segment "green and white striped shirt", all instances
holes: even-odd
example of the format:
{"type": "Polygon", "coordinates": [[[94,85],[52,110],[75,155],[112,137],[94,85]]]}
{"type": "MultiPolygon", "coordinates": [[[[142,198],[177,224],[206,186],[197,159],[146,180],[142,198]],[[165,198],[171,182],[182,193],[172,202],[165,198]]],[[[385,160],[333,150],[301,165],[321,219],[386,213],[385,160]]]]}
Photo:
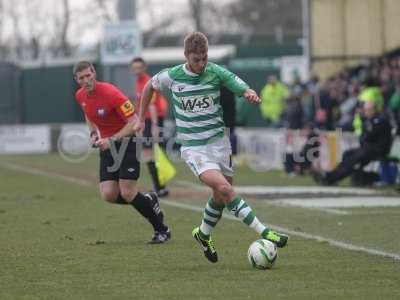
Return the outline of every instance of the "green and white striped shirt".
{"type": "Polygon", "coordinates": [[[210,140],[224,136],[224,132],[225,126],[223,120],[223,112],[220,103],[220,87],[224,86],[230,90],[236,95],[241,96],[249,87],[246,83],[233,73],[222,67],[216,64],[208,62],[205,71],[201,74],[196,74],[188,70],[184,64],[163,70],[157,74],[152,79],[152,85],[154,89],[159,90],[168,98],[174,109],[177,131],[177,142],[185,146],[198,146],[207,144],[210,140]]]}

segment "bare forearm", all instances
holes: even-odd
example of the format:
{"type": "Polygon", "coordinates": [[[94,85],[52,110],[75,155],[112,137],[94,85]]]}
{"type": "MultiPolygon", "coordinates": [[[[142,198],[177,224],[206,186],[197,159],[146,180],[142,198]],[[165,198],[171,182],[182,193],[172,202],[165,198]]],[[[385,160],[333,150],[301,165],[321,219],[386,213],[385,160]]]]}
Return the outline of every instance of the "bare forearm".
{"type": "Polygon", "coordinates": [[[139,116],[139,120],[144,120],[144,115],[148,108],[150,103],[153,96],[154,90],[152,86],[151,81],[149,81],[145,86],[144,90],[143,91],[140,103],[139,116]]]}
{"type": "Polygon", "coordinates": [[[98,131],[97,130],[97,129],[91,121],[87,119],[89,118],[85,117],[86,123],[90,132],[90,133],[98,131]]]}
{"type": "Polygon", "coordinates": [[[128,121],[128,123],[115,134],[113,136],[114,139],[119,140],[125,137],[131,136],[135,133],[135,129],[134,131],[133,127],[138,118],[136,115],[133,115],[128,121]]]}
{"type": "Polygon", "coordinates": [[[158,121],[157,110],[156,106],[154,104],[150,104],[149,109],[151,121],[153,125],[157,125],[158,121]]]}

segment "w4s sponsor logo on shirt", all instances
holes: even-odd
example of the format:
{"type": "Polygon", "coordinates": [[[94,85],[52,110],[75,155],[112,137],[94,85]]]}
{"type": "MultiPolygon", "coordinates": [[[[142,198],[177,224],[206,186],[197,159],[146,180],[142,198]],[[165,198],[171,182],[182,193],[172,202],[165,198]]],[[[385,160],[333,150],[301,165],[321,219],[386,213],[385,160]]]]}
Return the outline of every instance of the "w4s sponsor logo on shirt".
{"type": "Polygon", "coordinates": [[[181,98],[182,108],[185,112],[197,112],[204,111],[208,110],[212,108],[214,104],[213,98],[210,96],[197,96],[193,97],[183,97],[181,98]]]}

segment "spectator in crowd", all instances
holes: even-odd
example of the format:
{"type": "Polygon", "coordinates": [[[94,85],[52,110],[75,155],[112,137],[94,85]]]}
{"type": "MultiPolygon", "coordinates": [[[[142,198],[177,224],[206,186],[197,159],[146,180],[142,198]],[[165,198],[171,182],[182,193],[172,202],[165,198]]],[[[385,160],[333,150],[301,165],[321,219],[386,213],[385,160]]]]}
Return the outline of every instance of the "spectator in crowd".
{"type": "Polygon", "coordinates": [[[399,80],[396,84],[396,88],[394,93],[391,97],[389,101],[389,110],[394,121],[397,130],[395,134],[400,135],[400,82],[399,80]]]}
{"type": "Polygon", "coordinates": [[[326,82],[324,86],[314,98],[313,104],[314,118],[314,123],[316,127],[322,130],[333,130],[334,126],[333,121],[333,109],[336,103],[337,92],[334,88],[330,88],[333,83],[331,79],[326,82]]]}
{"type": "Polygon", "coordinates": [[[289,88],[277,80],[276,76],[272,75],[268,77],[268,82],[261,92],[262,102],[260,106],[261,114],[270,126],[291,128],[299,126],[298,117],[300,111],[297,100],[299,98],[302,108],[303,118],[301,126],[308,122],[313,123],[316,128],[322,130],[334,130],[338,128],[347,131],[353,130],[359,137],[362,133],[362,107],[364,102],[373,102],[378,112],[388,113],[396,120],[395,125],[399,127],[399,111],[395,95],[399,93],[395,83],[400,82],[400,57],[395,56],[391,57],[383,57],[363,62],[363,64],[353,68],[345,69],[329,78],[325,82],[321,82],[317,74],[313,74],[308,82],[303,82],[297,76],[289,88]]]}
{"type": "Polygon", "coordinates": [[[287,101],[286,109],[283,113],[283,118],[282,116],[284,127],[291,130],[295,130],[302,129],[303,127],[304,119],[304,115],[303,108],[301,100],[300,95],[296,95],[292,94],[293,95],[290,95],[287,101]]]}
{"type": "MultiPolygon", "coordinates": [[[[284,127],[288,129],[300,129],[312,124],[316,131],[341,129],[345,131],[352,131],[359,136],[362,147],[345,152],[344,160],[334,171],[317,175],[319,182],[326,184],[332,184],[353,173],[358,162],[362,167],[370,161],[382,158],[389,152],[392,141],[391,132],[391,123],[400,136],[400,49],[395,53],[375,59],[366,60],[359,66],[343,70],[322,82],[317,74],[313,73],[309,81],[303,83],[298,77],[289,88],[277,80],[276,76],[268,76],[268,82],[261,92],[262,102],[260,106],[262,115],[269,125],[275,127],[284,127]],[[389,122],[390,115],[392,123],[389,122]],[[376,139],[375,143],[370,141],[376,139]],[[380,141],[385,140],[386,144],[380,141]]],[[[288,149],[286,155],[290,156],[285,166],[287,173],[294,174],[299,167],[290,158],[300,153],[294,153],[290,146],[291,139],[288,138],[288,149]]],[[[242,107],[237,111],[242,112],[242,107]]]]}
{"type": "Polygon", "coordinates": [[[310,79],[306,86],[308,90],[309,90],[311,94],[315,95],[315,94],[319,93],[320,89],[321,89],[320,80],[319,76],[316,74],[312,74],[310,79]]]}
{"type": "MultiPolygon", "coordinates": [[[[367,77],[363,83],[361,92],[358,96],[358,99],[362,102],[370,102],[374,103],[375,108],[378,112],[382,112],[384,109],[384,100],[378,82],[375,78],[371,77],[367,77]]],[[[361,115],[360,110],[356,110],[353,120],[353,128],[356,135],[361,136],[363,128],[362,116],[361,115]]]]}
{"type": "Polygon", "coordinates": [[[289,95],[289,91],[285,84],[278,81],[276,75],[271,75],[268,77],[268,81],[264,88],[261,91],[260,96],[262,100],[260,107],[261,113],[263,117],[268,123],[272,127],[281,127],[281,115],[285,108],[285,102],[289,95]]]}
{"type": "Polygon", "coordinates": [[[336,127],[341,129],[344,131],[352,131],[353,127],[352,123],[356,108],[357,108],[358,100],[357,96],[359,92],[359,89],[357,85],[352,85],[348,88],[350,89],[349,93],[350,95],[342,102],[341,102],[339,106],[340,116],[336,127]]]}
{"type": "Polygon", "coordinates": [[[392,142],[391,125],[385,116],[377,110],[375,102],[368,101],[363,104],[363,112],[366,120],[363,123],[363,131],[360,140],[360,147],[348,150],[344,152],[342,161],[333,171],[320,173],[316,172],[313,175],[315,181],[320,184],[327,185],[331,185],[335,184],[342,179],[360,170],[371,161],[382,159],[386,157],[390,151],[392,142]]]}
{"type": "Polygon", "coordinates": [[[303,94],[305,87],[305,85],[301,82],[301,78],[300,77],[296,72],[295,75],[293,82],[290,86],[289,88],[290,94],[295,96],[299,97],[303,94]]]}
{"type": "MultiPolygon", "coordinates": [[[[344,130],[351,130],[351,127],[359,135],[361,135],[362,125],[361,115],[362,107],[362,103],[372,101],[379,112],[387,112],[392,115],[397,112],[395,102],[392,97],[396,92],[396,82],[400,82],[400,57],[384,57],[367,61],[357,67],[343,70],[337,74],[331,77],[323,83],[320,82],[318,75],[313,74],[308,82],[303,83],[297,78],[291,86],[287,98],[289,98],[288,105],[290,105],[292,96],[300,96],[305,121],[314,123],[316,127],[322,130],[333,130],[340,127],[344,130]],[[361,102],[356,106],[355,101],[361,102]],[[348,124],[351,119],[352,124],[348,124]]],[[[266,100],[269,97],[263,97],[264,102],[261,108],[263,115],[266,119],[279,120],[278,113],[279,109],[275,109],[273,104],[266,100]]],[[[285,113],[285,122],[278,122],[274,125],[287,126],[287,115],[288,109],[280,101],[280,106],[285,113]]],[[[268,93],[272,93],[266,89],[271,83],[276,82],[276,78],[270,77],[267,86],[263,89],[268,93]]]]}
{"type": "Polygon", "coordinates": [[[358,97],[360,101],[367,102],[371,102],[375,103],[375,108],[376,106],[377,111],[382,112],[384,109],[384,100],[381,89],[378,82],[375,78],[371,77],[368,77],[363,84],[362,90],[358,97]]]}

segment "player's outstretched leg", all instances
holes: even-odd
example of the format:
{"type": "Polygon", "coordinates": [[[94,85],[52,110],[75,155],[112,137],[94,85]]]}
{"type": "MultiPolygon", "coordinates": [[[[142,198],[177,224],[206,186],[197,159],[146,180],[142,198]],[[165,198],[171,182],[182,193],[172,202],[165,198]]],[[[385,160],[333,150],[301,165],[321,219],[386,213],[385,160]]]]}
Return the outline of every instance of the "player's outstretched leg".
{"type": "Polygon", "coordinates": [[[284,234],[278,233],[272,230],[268,229],[265,225],[260,222],[253,211],[250,206],[248,206],[246,202],[237,195],[231,202],[226,205],[227,208],[230,213],[241,220],[241,221],[260,234],[262,238],[269,240],[274,243],[281,248],[287,245],[288,240],[288,236],[284,234]]]}
{"type": "Polygon", "coordinates": [[[226,204],[226,207],[229,212],[258,233],[263,238],[272,241],[279,247],[285,247],[288,241],[288,236],[268,229],[265,225],[260,222],[251,208],[245,201],[235,194],[234,190],[231,183],[227,179],[219,170],[207,170],[200,175],[200,179],[206,184],[213,189],[214,196],[221,202],[226,204]]]}
{"type": "Polygon", "coordinates": [[[225,205],[218,204],[213,197],[210,197],[205,208],[201,225],[193,230],[192,235],[200,245],[203,251],[206,258],[211,262],[217,262],[218,258],[214,243],[211,237],[211,232],[221,218],[223,209],[224,209],[225,205]]]}

